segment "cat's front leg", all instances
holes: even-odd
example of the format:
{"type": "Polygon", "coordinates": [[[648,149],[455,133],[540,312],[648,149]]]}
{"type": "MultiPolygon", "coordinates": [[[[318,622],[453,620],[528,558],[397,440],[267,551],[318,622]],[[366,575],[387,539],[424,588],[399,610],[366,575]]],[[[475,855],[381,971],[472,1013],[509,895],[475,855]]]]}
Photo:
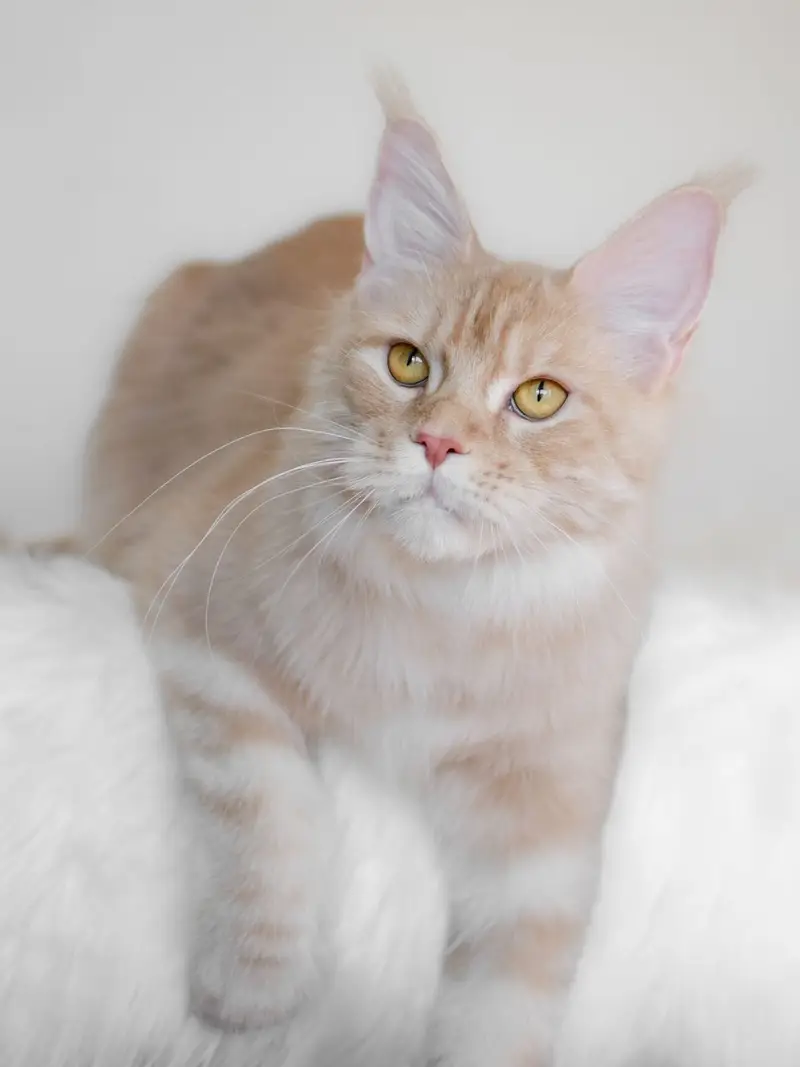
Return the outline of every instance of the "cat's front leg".
{"type": "Polygon", "coordinates": [[[459,769],[448,783],[464,799],[462,837],[447,849],[452,911],[451,943],[441,992],[430,1036],[427,1067],[546,1067],[551,1063],[560,1019],[584,934],[596,878],[598,826],[597,803],[573,794],[548,773],[525,767],[493,777],[489,766],[482,777],[473,761],[459,769]]]}
{"type": "Polygon", "coordinates": [[[491,931],[453,950],[449,958],[430,1038],[428,1067],[545,1067],[552,1062],[553,1049],[566,994],[584,927],[583,921],[552,917],[548,919],[521,916],[517,922],[498,923],[491,931]]]}
{"type": "Polygon", "coordinates": [[[191,1010],[209,1024],[228,1030],[259,1028],[283,1021],[312,995],[322,974],[320,912],[328,850],[332,839],[323,788],[298,731],[248,672],[232,661],[187,641],[161,644],[157,653],[168,717],[176,742],[191,826],[189,898],[193,908],[189,931],[189,986],[191,1010]]]}

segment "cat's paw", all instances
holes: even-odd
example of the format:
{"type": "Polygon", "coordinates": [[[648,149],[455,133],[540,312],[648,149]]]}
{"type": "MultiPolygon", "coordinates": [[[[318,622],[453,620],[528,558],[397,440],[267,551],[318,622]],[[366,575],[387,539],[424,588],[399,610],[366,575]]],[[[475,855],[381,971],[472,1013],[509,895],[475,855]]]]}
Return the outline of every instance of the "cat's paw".
{"type": "Polygon", "coordinates": [[[259,815],[248,824],[227,820],[211,825],[204,811],[200,825],[207,847],[197,850],[192,882],[194,919],[190,946],[189,987],[191,1012],[218,1030],[237,1031],[271,1028],[288,1020],[318,995],[321,982],[329,974],[325,886],[334,835],[329,801],[308,761],[294,752],[259,752],[255,766],[271,792],[242,794],[233,791],[233,808],[241,794],[259,815]]]}
{"type": "Polygon", "coordinates": [[[207,1025],[226,1032],[237,1032],[274,1027],[286,1022],[318,994],[321,977],[320,962],[314,948],[314,931],[283,930],[260,922],[247,930],[229,931],[227,937],[220,930],[217,937],[197,946],[190,975],[190,1011],[207,1025]]]}

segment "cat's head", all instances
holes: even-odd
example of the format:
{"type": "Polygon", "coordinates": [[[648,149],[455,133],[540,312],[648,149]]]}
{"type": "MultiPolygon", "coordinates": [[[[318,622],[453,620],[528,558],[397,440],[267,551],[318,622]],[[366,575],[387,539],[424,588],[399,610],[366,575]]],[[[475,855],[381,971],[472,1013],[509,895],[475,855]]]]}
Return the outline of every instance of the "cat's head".
{"type": "Polygon", "coordinates": [[[502,261],[483,250],[429,128],[412,112],[390,108],[365,219],[364,262],[324,371],[325,413],[354,431],[342,476],[375,507],[370,518],[415,555],[425,559],[468,558],[499,550],[528,554],[553,541],[590,536],[613,527],[646,490],[659,449],[661,410],[669,382],[696,326],[707,294],[724,211],[719,198],[698,184],[664,194],[566,272],[502,261]]]}

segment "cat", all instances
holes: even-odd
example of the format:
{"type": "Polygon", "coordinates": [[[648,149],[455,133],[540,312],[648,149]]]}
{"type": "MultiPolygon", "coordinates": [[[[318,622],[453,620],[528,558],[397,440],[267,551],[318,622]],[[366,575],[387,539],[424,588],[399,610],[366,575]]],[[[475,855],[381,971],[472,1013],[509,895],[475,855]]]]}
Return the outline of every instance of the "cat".
{"type": "Polygon", "coordinates": [[[421,1039],[437,991],[446,909],[435,849],[414,810],[337,752],[323,753],[319,770],[337,827],[334,864],[329,872],[326,936],[332,947],[332,975],[316,1008],[295,1018],[289,1028],[231,1035],[209,1030],[187,1015],[185,980],[186,839],[174,762],[152,669],[126,584],[55,544],[3,544],[0,534],[0,964],[0,1062],[5,1067],[235,1067],[365,1067],[406,1062],[421,1039]]]}
{"type": "Polygon", "coordinates": [[[662,195],[568,271],[499,259],[482,247],[430,129],[403,94],[385,97],[385,127],[365,216],[328,218],[234,264],[194,263],[176,271],[151,298],[122,355],[89,445],[84,533],[97,559],[133,582],[158,672],[197,840],[189,988],[193,1011],[211,1025],[230,1030],[276,1026],[314,999],[326,970],[326,876],[334,834],[314,758],[322,746],[341,746],[387,789],[411,800],[425,818],[447,876],[449,935],[438,1002],[423,1055],[440,1067],[532,1067],[547,1062],[592,900],[599,838],[618,758],[628,674],[647,619],[650,592],[649,497],[664,445],[671,382],[705,304],[726,205],[712,188],[692,183],[662,195]]]}
{"type": "MultiPolygon", "coordinates": [[[[142,1062],[157,1067],[247,1067],[275,1062],[369,1067],[404,1062],[397,1048],[411,1047],[436,989],[436,947],[443,918],[435,866],[421,823],[349,768],[323,762],[322,774],[340,829],[336,850],[344,902],[331,911],[338,974],[319,1004],[321,1016],[293,1020],[291,1060],[235,1047],[247,1038],[269,1045],[273,1032],[227,1036],[200,1029],[185,1017],[181,873],[182,841],[169,750],[150,669],[123,584],[80,559],[11,549],[0,554],[0,800],[3,860],[0,876],[0,987],[0,1062],[28,1067],[131,1067],[142,1062]]],[[[711,582],[709,573],[666,573],[631,681],[626,740],[606,830],[599,898],[568,1006],[559,1067],[624,1067],[665,1062],[674,1067],[794,1067],[800,1060],[798,897],[800,893],[800,669],[800,601],[796,573],[756,574],[751,561],[711,582]]]]}

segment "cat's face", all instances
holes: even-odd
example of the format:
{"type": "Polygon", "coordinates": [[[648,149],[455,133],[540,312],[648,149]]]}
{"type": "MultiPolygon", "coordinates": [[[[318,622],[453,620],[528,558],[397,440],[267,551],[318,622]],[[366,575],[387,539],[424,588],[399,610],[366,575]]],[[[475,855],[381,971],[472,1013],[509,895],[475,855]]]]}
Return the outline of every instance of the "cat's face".
{"type": "Polygon", "coordinates": [[[663,388],[697,322],[707,292],[722,213],[719,203],[704,189],[687,186],[661,198],[567,272],[550,272],[531,265],[504,264],[482,250],[429,131],[417,118],[389,117],[365,222],[365,264],[343,319],[342,331],[320,369],[326,411],[352,431],[341,473],[351,491],[362,494],[371,517],[412,553],[422,559],[472,559],[489,552],[530,554],[551,542],[589,537],[614,524],[646,487],[657,452],[663,388]]]}
{"type": "Polygon", "coordinates": [[[528,265],[505,266],[477,251],[469,262],[421,279],[410,275],[392,289],[391,301],[361,304],[351,320],[354,327],[326,377],[329,403],[325,410],[351,429],[356,440],[343,446],[348,458],[343,472],[351,489],[367,494],[374,516],[405,547],[420,558],[470,558],[497,551],[528,554],[553,542],[601,531],[641,492],[652,462],[660,405],[631,382],[609,352],[607,343],[585,318],[567,280],[528,265]]]}

